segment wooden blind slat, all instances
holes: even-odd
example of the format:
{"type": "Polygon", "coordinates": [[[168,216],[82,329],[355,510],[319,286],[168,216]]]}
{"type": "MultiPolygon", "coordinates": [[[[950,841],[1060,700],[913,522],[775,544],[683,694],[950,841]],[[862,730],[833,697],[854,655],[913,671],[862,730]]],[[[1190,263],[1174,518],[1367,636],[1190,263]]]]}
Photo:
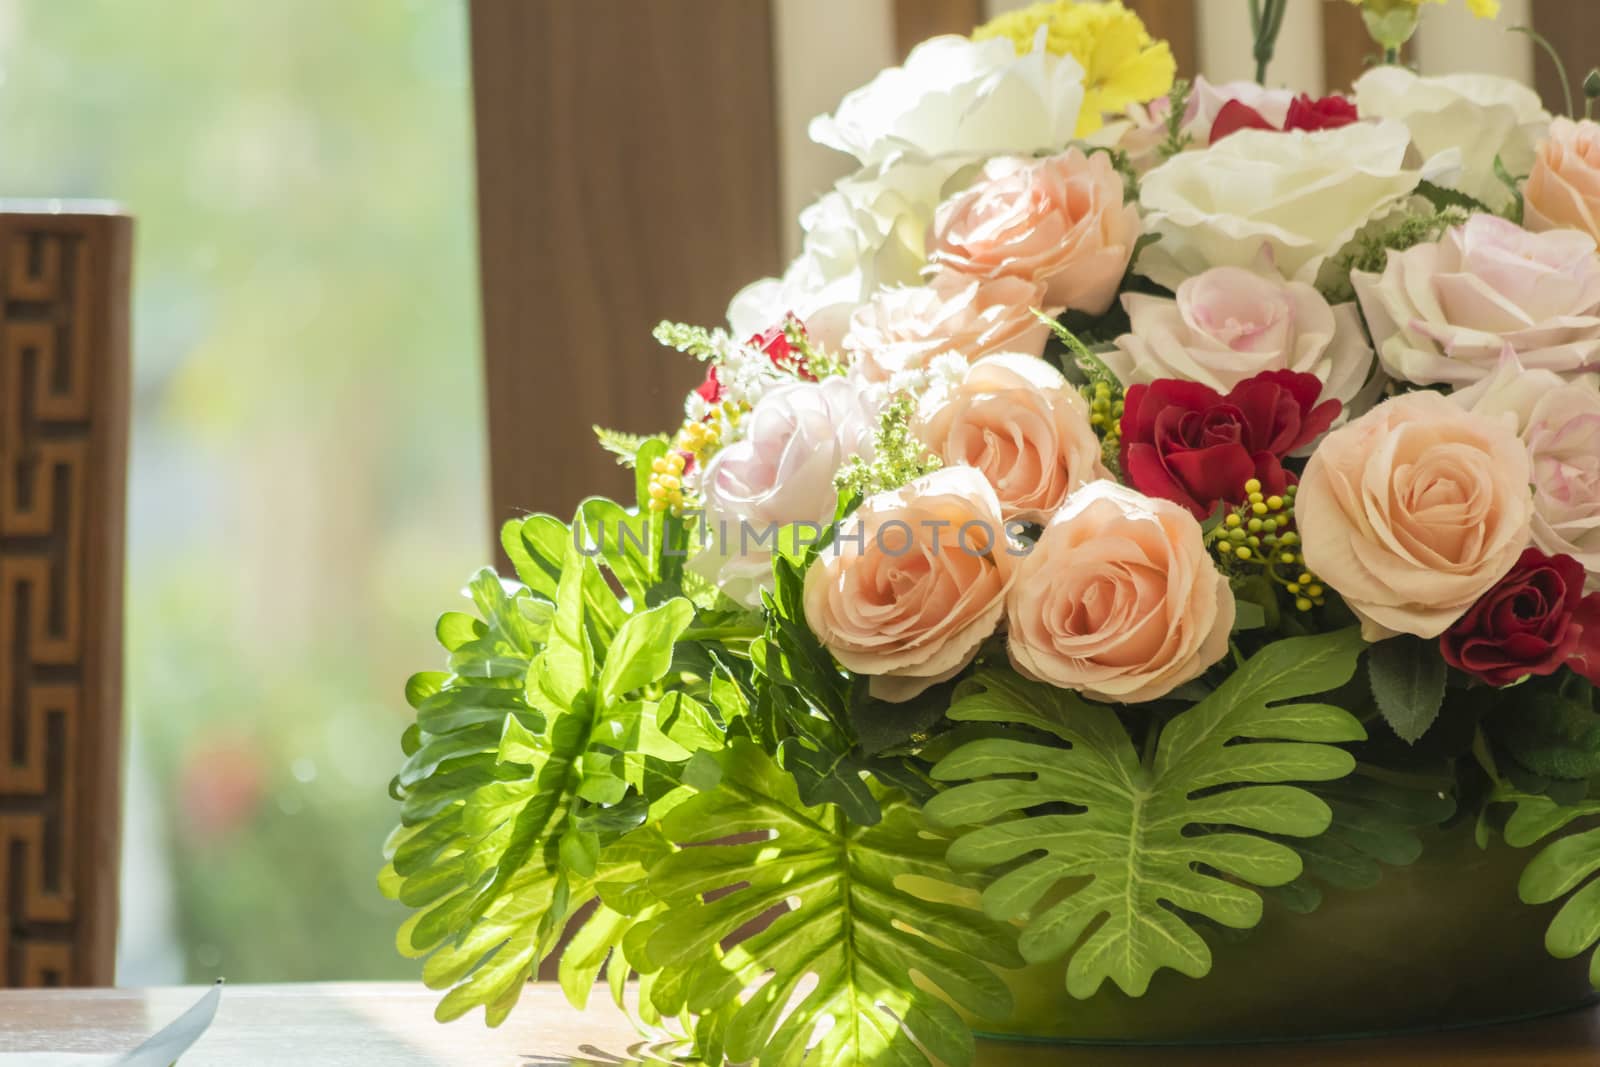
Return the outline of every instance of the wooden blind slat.
{"type": "Polygon", "coordinates": [[[1179,77],[1191,78],[1200,73],[1197,40],[1196,0],[1132,0],[1127,6],[1139,15],[1153,37],[1168,41],[1175,60],[1179,77]]]}
{"type": "Polygon", "coordinates": [[[659,348],[650,331],[663,318],[717,325],[739,286],[780,269],[772,26],[769,4],[740,0],[652,3],[622,0],[472,0],[471,33],[477,146],[483,327],[494,527],[529,509],[567,515],[588,494],[630,497],[632,478],[593,443],[592,423],[638,432],[669,430],[682,418],[682,399],[704,373],[693,361],[659,348]]]}
{"type": "Polygon", "coordinates": [[[968,34],[985,19],[981,0],[894,0],[893,9],[895,43],[899,58],[903,59],[915,45],[928,38],[943,34],[968,34]]]}
{"type": "MultiPolygon", "coordinates": [[[[1532,0],[1532,27],[1554,46],[1566,66],[1575,107],[1581,111],[1583,99],[1581,85],[1588,71],[1600,63],[1600,49],[1595,46],[1600,40],[1600,4],[1585,0],[1532,0]]],[[[1565,97],[1555,65],[1543,48],[1536,47],[1534,53],[1535,85],[1547,108],[1557,113],[1564,109],[1565,97]]]]}

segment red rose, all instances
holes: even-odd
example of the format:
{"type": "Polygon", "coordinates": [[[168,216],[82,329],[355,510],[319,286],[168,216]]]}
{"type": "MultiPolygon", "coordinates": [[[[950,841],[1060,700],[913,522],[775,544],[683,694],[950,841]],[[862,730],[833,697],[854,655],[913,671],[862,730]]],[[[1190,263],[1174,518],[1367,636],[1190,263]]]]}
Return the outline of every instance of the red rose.
{"type": "Polygon", "coordinates": [[[749,338],[745,345],[760,349],[775,366],[791,371],[804,380],[811,381],[817,380],[806,364],[804,354],[791,343],[785,327],[793,327],[804,337],[804,328],[791,313],[785,321],[749,338]]]}
{"type": "Polygon", "coordinates": [[[1227,136],[1242,129],[1278,130],[1260,112],[1238,100],[1229,100],[1218,112],[1211,127],[1209,144],[1214,144],[1227,136]]]}
{"type": "Polygon", "coordinates": [[[1203,521],[1221,500],[1237,505],[1246,499],[1245,482],[1255,477],[1266,494],[1281,494],[1293,477],[1282,466],[1283,459],[1327,430],[1342,407],[1336,399],[1316,404],[1323,385],[1314,375],[1282,370],[1261,373],[1235,386],[1226,396],[1197,383],[1168,378],[1130,387],[1125,396],[1121,432],[1121,464],[1129,480],[1141,492],[1180,503],[1203,521]]]}
{"type": "Polygon", "coordinates": [[[1521,555],[1508,574],[1477,601],[1440,639],[1443,658],[1451,665],[1495,687],[1508,686],[1528,676],[1552,674],[1573,659],[1585,629],[1576,618],[1582,603],[1586,569],[1569,555],[1548,556],[1532,546],[1521,555]]]}
{"type": "Polygon", "coordinates": [[[1358,121],[1357,108],[1353,102],[1344,96],[1334,94],[1315,99],[1303,93],[1293,100],[1288,110],[1284,130],[1305,130],[1309,131],[1340,128],[1358,121]]]}
{"type": "Polygon", "coordinates": [[[1309,131],[1338,128],[1354,123],[1359,118],[1353,101],[1336,94],[1314,99],[1303,92],[1291,102],[1282,127],[1276,127],[1255,109],[1237,100],[1231,100],[1221,108],[1213,122],[1210,134],[1210,144],[1214,144],[1223,138],[1241,129],[1288,130],[1305,130],[1309,131]]]}
{"type": "Polygon", "coordinates": [[[1596,686],[1600,686],[1600,592],[1588,594],[1579,605],[1574,615],[1574,622],[1581,630],[1573,655],[1567,663],[1570,668],[1596,686]]]}

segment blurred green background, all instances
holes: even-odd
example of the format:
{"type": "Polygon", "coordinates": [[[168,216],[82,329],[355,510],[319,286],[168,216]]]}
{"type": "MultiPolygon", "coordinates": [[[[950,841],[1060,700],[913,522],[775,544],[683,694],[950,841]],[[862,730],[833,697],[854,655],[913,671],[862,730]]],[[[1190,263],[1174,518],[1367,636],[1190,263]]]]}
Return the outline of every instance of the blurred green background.
{"type": "Polygon", "coordinates": [[[401,687],[410,671],[439,666],[430,624],[489,551],[476,283],[469,68],[463,0],[0,0],[0,195],[116,199],[136,218],[134,398],[129,509],[127,696],[131,733],[121,981],[143,983],[224,976],[235,982],[416,976],[392,948],[400,913],[375,891],[381,843],[395,815],[385,791],[407,715],[401,687]]]}

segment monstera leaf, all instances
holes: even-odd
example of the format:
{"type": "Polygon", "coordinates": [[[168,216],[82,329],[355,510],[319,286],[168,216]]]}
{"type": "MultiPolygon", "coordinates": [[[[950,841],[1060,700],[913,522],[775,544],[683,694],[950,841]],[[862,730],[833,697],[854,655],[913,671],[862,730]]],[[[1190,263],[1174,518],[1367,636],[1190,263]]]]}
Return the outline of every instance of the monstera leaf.
{"type": "Polygon", "coordinates": [[[974,1052],[972,1033],[946,1000],[909,976],[915,974],[952,1001],[985,1016],[1008,1011],[1008,990],[989,965],[1019,966],[1012,929],[957,901],[975,896],[943,859],[948,837],[933,830],[902,794],[871,786],[882,817],[871,826],[851,822],[834,804],[807,806],[801,801],[795,780],[758,746],[741,738],[719,755],[721,783],[676,807],[663,821],[664,835],[683,846],[650,867],[649,891],[662,904],[657,915],[635,926],[624,942],[629,958],[650,983],[648,998],[662,1016],[700,1015],[696,1036],[701,1056],[776,1065],[890,1064],[969,1063],[974,1052]],[[729,939],[759,919],[768,924],[724,949],[729,939]],[[825,1034],[814,1033],[822,1019],[832,1020],[825,1034]]]}
{"type": "Polygon", "coordinates": [[[1351,754],[1331,743],[1363,739],[1360,722],[1340,708],[1314,703],[1277,703],[1335,689],[1352,676],[1363,644],[1355,631],[1284,640],[1265,647],[1204,700],[1166,722],[1145,759],[1136,750],[1116,711],[1002,670],[981,671],[949,713],[956,720],[1022,725],[1055,736],[1057,744],[1007,737],[976,739],[951,752],[934,769],[934,778],[960,783],[931,799],[926,810],[931,821],[946,827],[976,826],[953,843],[948,858],[957,867],[980,870],[1004,867],[983,892],[983,908],[992,918],[1024,921],[1019,947],[1029,962],[1069,957],[1066,984],[1071,995],[1087,999],[1109,978],[1128,995],[1143,995],[1154,972],[1165,966],[1195,978],[1208,973],[1212,954],[1190,919],[1198,915],[1227,927],[1248,929],[1261,919],[1262,898],[1247,886],[1282,886],[1300,875],[1303,863],[1294,848],[1263,835],[1314,836],[1329,827],[1330,806],[1306,789],[1285,783],[1340,779],[1355,767],[1351,754]]]}
{"type": "MultiPolygon", "coordinates": [[[[1545,904],[1571,894],[1555,915],[1546,931],[1546,947],[1555,958],[1572,958],[1592,948],[1600,938],[1600,880],[1590,877],[1600,870],[1600,827],[1594,824],[1600,813],[1600,800],[1562,806],[1547,797],[1522,795],[1511,798],[1516,805],[1503,830],[1507,843],[1515,847],[1527,847],[1581,819],[1585,827],[1549,843],[1532,858],[1519,880],[1518,894],[1526,904],[1545,904]]],[[[1600,951],[1590,959],[1589,977],[1592,984],[1600,989],[1600,951]]]]}
{"type": "Polygon", "coordinates": [[[1320,906],[1323,893],[1318,883],[1341,889],[1366,889],[1380,882],[1383,866],[1405,866],[1417,861],[1424,849],[1422,831],[1441,825],[1455,813],[1456,805],[1451,793],[1453,783],[1443,778],[1384,778],[1359,767],[1356,772],[1342,779],[1306,787],[1329,805],[1333,817],[1327,831],[1313,838],[1286,840],[1300,854],[1304,863],[1304,875],[1278,892],[1278,898],[1294,911],[1309,912],[1320,906]]]}

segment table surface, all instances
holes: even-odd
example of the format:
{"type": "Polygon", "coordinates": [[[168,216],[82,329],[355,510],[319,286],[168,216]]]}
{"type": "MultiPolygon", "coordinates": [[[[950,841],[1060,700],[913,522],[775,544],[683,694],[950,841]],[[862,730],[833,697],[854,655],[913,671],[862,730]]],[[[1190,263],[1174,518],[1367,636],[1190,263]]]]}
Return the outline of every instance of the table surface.
{"type": "MultiPolygon", "coordinates": [[[[404,983],[227,987],[214,1025],[183,1059],[182,1067],[313,1067],[416,1065],[420,1067],[597,1067],[670,1062],[666,1049],[640,1036],[600,989],[584,1014],[570,1009],[555,986],[532,985],[507,1023],[496,1031],[485,1028],[479,1015],[441,1026],[431,1018],[438,994],[404,983]]],[[[983,1067],[1146,1067],[1179,1064],[1189,1067],[1279,1067],[1289,1064],[1437,1067],[1571,1067],[1600,1063],[1600,1007],[1529,1023],[1411,1038],[1225,1048],[1145,1049],[1046,1046],[981,1041],[978,1062],[983,1067]]],[[[109,1053],[127,1050],[178,1015],[205,991],[200,989],[0,991],[0,1066],[11,1052],[109,1053]]]]}

